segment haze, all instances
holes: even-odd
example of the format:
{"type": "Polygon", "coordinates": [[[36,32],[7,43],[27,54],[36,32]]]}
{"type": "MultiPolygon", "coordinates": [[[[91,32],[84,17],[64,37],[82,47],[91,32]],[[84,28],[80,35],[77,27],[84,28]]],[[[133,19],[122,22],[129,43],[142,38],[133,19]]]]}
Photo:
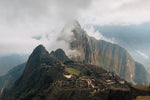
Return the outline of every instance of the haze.
{"type": "Polygon", "coordinates": [[[73,19],[77,19],[80,23],[83,28],[87,31],[90,36],[94,36],[98,39],[102,39],[106,41],[118,44],[129,50],[129,51],[135,59],[141,61],[139,62],[146,63],[143,61],[149,61],[150,53],[150,48],[148,48],[150,43],[149,39],[150,15],[149,9],[150,9],[150,0],[43,0],[0,0],[0,56],[3,56],[16,53],[19,54],[30,54],[35,47],[39,44],[45,45],[48,50],[56,49],[58,47],[54,47],[56,40],[61,33],[63,27],[69,20],[73,19]],[[98,26],[98,28],[95,27],[98,26]],[[141,58],[142,59],[136,59],[141,58]]]}

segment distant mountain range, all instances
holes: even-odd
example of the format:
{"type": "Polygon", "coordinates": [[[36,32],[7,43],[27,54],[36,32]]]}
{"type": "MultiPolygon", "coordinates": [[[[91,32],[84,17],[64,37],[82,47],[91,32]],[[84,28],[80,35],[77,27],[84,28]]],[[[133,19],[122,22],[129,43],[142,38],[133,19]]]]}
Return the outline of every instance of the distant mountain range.
{"type": "Polygon", "coordinates": [[[6,75],[0,76],[0,91],[2,92],[4,88],[8,88],[12,86],[17,79],[21,76],[24,70],[26,63],[22,64],[21,64],[14,67],[10,70],[8,72],[6,75]]]}
{"type": "Polygon", "coordinates": [[[23,55],[13,54],[11,55],[0,57],[0,76],[5,74],[11,69],[15,66],[16,66],[23,63],[27,61],[28,57],[28,55],[23,55]]]}
{"type": "Polygon", "coordinates": [[[51,53],[48,52],[43,45],[40,45],[35,48],[29,58],[26,64],[19,65],[14,69],[4,76],[0,78],[1,86],[2,87],[0,100],[78,100],[111,100],[128,100],[134,99],[141,94],[146,95],[150,92],[148,91],[138,90],[134,87],[128,82],[132,82],[133,84],[146,85],[149,83],[149,75],[142,64],[134,61],[134,60],[127,51],[127,50],[123,48],[116,44],[114,44],[101,40],[97,40],[93,37],[89,37],[87,33],[82,29],[80,25],[76,20],[68,24],[73,26],[71,27],[65,26],[62,32],[63,35],[66,32],[71,32],[71,38],[69,41],[65,41],[63,36],[57,40],[67,42],[69,45],[69,54],[68,51],[66,56],[66,52],[61,49],[57,49],[56,51],[51,51],[51,53]]]}

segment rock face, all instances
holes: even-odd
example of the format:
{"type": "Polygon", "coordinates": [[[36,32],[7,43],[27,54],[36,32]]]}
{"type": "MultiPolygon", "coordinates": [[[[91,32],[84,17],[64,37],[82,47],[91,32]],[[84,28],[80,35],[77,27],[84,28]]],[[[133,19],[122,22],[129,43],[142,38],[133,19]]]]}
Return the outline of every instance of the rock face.
{"type": "Polygon", "coordinates": [[[137,62],[135,62],[135,76],[137,77],[134,77],[134,80],[137,84],[144,85],[146,84],[144,83],[149,84],[147,80],[149,80],[149,77],[146,76],[150,76],[149,75],[143,65],[137,62]]]}
{"type": "MultiPolygon", "coordinates": [[[[101,40],[96,40],[95,38],[91,37],[89,37],[87,33],[83,30],[77,21],[75,21],[71,24],[75,26],[71,29],[71,31],[73,34],[73,38],[71,42],[70,43],[70,47],[72,51],[76,51],[76,53],[73,52],[70,56],[71,59],[77,61],[85,63],[97,65],[109,71],[113,72],[117,74],[121,77],[125,79],[130,82],[134,83],[141,84],[140,82],[141,80],[139,79],[137,80],[135,73],[140,73],[140,70],[136,70],[137,66],[136,68],[137,65],[133,59],[127,51],[123,48],[116,44],[114,44],[101,40]]],[[[144,79],[147,80],[142,83],[143,84],[148,84],[147,76],[145,75],[144,79]]],[[[141,73],[147,73],[143,67],[141,73]]],[[[64,28],[63,30],[65,30],[64,28]]],[[[139,67],[141,67],[140,65],[139,67]]]]}

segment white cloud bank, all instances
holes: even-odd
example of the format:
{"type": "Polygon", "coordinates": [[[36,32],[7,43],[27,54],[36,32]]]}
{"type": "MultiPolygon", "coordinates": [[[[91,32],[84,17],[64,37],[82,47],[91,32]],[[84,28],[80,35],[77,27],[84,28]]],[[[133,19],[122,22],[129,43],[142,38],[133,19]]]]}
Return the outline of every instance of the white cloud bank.
{"type": "Polygon", "coordinates": [[[115,38],[107,38],[102,35],[98,30],[95,30],[93,26],[90,26],[90,28],[87,28],[85,29],[89,36],[96,38],[98,40],[103,40],[111,43],[115,43],[116,45],[115,38]]]}
{"type": "Polygon", "coordinates": [[[120,24],[124,25],[135,24],[142,24],[142,23],[150,21],[150,11],[149,13],[150,5],[150,0],[91,0],[93,1],[90,7],[83,13],[82,12],[82,17],[85,23],[98,24],[102,25],[111,24],[120,24]]]}
{"type": "MultiPolygon", "coordinates": [[[[60,33],[62,27],[66,21],[67,20],[71,18],[77,18],[81,23],[83,27],[83,24],[97,24],[101,25],[114,24],[139,24],[150,21],[150,11],[149,13],[150,5],[150,0],[0,0],[0,51],[0,55],[14,53],[31,53],[32,50],[39,44],[44,44],[47,48],[51,48],[51,44],[55,44],[56,36],[57,38],[60,33]],[[31,38],[35,36],[42,36],[42,39],[38,40],[31,38]]],[[[95,35],[100,38],[104,40],[108,40],[96,31],[96,33],[88,33],[95,35]]]]}
{"type": "Polygon", "coordinates": [[[136,54],[137,53],[145,59],[149,59],[149,56],[142,52],[138,50],[136,50],[136,54]]]}
{"type": "Polygon", "coordinates": [[[42,45],[46,46],[48,49],[52,47],[50,46],[55,44],[56,39],[60,33],[61,30],[64,25],[64,23],[72,18],[76,18],[78,15],[79,10],[84,9],[86,9],[90,4],[91,0],[0,0],[0,51],[0,55],[2,55],[14,53],[21,53],[19,54],[26,53],[31,53],[34,48],[39,44],[44,44],[42,45]],[[36,39],[32,37],[37,37],[35,36],[39,36],[43,37],[39,40],[36,40],[36,39]]]}

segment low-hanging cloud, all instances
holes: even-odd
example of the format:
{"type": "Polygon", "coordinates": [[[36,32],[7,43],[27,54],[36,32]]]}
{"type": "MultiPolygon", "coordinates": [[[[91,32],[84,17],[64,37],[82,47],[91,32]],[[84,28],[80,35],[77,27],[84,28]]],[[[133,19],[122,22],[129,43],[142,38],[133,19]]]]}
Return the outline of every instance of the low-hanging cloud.
{"type": "Polygon", "coordinates": [[[89,8],[84,11],[86,13],[82,13],[82,16],[84,23],[91,24],[107,25],[110,24],[115,25],[113,24],[119,25],[123,25],[140,24],[150,21],[150,11],[149,13],[150,5],[150,0],[93,0],[93,1],[90,8],[89,8]]]}
{"type": "MultiPolygon", "coordinates": [[[[73,17],[77,16],[78,10],[84,9],[90,5],[91,0],[43,0],[45,1],[41,0],[0,0],[0,12],[1,18],[6,19],[9,21],[23,20],[28,19],[26,20],[32,19],[36,19],[44,17],[46,18],[49,17],[49,19],[51,18],[55,19],[53,18],[59,17],[63,19],[63,21],[65,17],[73,17]]],[[[4,21],[6,21],[5,19],[4,21]]]]}
{"type": "Polygon", "coordinates": [[[145,59],[149,59],[149,56],[142,52],[138,50],[136,50],[137,55],[138,54],[145,59]]]}
{"type": "Polygon", "coordinates": [[[0,55],[4,54],[17,53],[21,53],[19,54],[26,53],[31,53],[34,47],[38,45],[38,44],[42,44],[46,46],[47,48],[51,48],[52,47],[48,45],[54,45],[52,44],[56,42],[56,40],[60,33],[62,28],[66,22],[67,21],[73,18],[77,18],[78,15],[79,17],[79,11],[83,9],[85,9],[90,6],[90,5],[91,0],[0,0],[0,43],[1,51],[0,49],[1,54],[0,55]],[[41,37],[38,40],[37,37],[41,37]]]}
{"type": "Polygon", "coordinates": [[[91,36],[97,39],[98,40],[103,40],[108,42],[117,44],[117,42],[116,42],[114,37],[110,38],[108,38],[104,36],[103,37],[103,33],[102,35],[98,30],[95,30],[93,26],[88,27],[90,28],[86,28],[86,30],[89,36],[91,36]]]}
{"type": "MultiPolygon", "coordinates": [[[[114,24],[120,24],[118,25],[127,24],[139,24],[150,21],[150,14],[149,9],[150,1],[148,0],[93,0],[0,0],[0,48],[1,46],[0,54],[17,53],[31,53],[31,52],[36,45],[41,44],[45,45],[50,51],[53,47],[51,46],[56,43],[57,38],[60,34],[61,30],[66,22],[67,21],[73,18],[76,19],[80,20],[81,24],[97,24],[101,25],[114,24]],[[36,39],[39,35],[40,39],[36,39]]],[[[102,36],[98,36],[105,40],[110,40],[102,36]]],[[[96,32],[96,35],[100,34],[96,32]]],[[[109,39],[112,40],[114,39],[109,39]]]]}
{"type": "Polygon", "coordinates": [[[57,35],[53,42],[54,43],[50,45],[47,47],[51,50],[55,50],[59,48],[62,48],[70,58],[72,55],[72,54],[76,54],[76,56],[81,54],[79,53],[81,52],[76,51],[78,50],[73,50],[70,48],[70,44],[74,39],[74,35],[73,30],[75,29],[79,29],[79,31],[81,27],[78,22],[79,21],[74,20],[70,20],[69,22],[68,20],[68,24],[67,22],[58,36],[57,35]]]}

